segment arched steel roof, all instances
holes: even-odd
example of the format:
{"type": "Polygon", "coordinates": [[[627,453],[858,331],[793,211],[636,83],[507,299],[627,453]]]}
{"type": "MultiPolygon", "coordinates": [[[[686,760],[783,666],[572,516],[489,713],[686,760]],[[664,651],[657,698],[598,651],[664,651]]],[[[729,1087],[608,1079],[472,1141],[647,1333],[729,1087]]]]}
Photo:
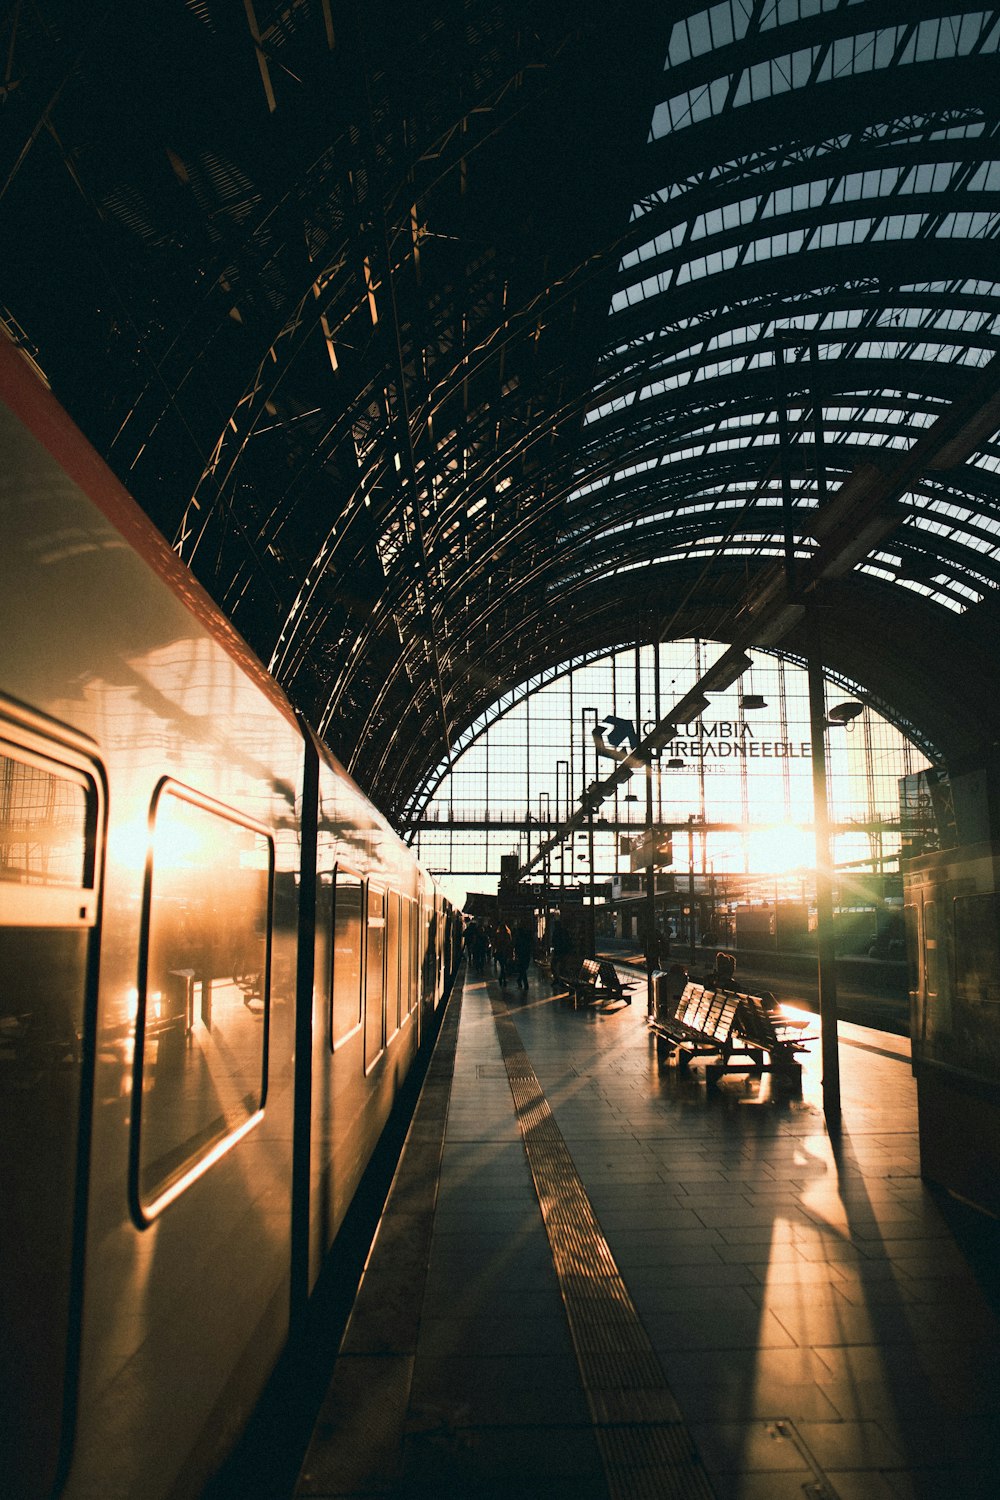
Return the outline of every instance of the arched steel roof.
{"type": "MultiPolygon", "coordinates": [[[[1000,737],[1000,712],[983,690],[998,639],[1000,355],[1000,10],[919,0],[724,0],[719,5],[432,0],[335,5],[328,0],[165,0],[152,6],[37,0],[8,8],[3,39],[0,302],[6,322],[109,462],[356,775],[392,815],[499,694],[573,656],[646,635],[737,635],[747,602],[775,559],[815,559],[817,515],[861,464],[886,471],[963,401],[962,435],[904,484],[894,520],[860,558],[817,590],[827,665],[889,703],[953,764],[981,760],[1000,737]]],[[[782,648],[804,649],[793,627],[782,648]]]]}

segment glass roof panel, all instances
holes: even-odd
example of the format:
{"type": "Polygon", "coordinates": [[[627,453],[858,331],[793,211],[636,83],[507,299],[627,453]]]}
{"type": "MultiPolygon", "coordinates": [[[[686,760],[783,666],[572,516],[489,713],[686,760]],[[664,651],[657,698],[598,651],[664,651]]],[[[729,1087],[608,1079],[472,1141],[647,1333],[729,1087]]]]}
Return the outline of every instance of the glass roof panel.
{"type": "MultiPolygon", "coordinates": [[[[822,82],[852,77],[877,70],[996,51],[1000,40],[1000,19],[994,11],[977,11],[865,31],[800,48],[699,83],[665,99],[655,110],[650,135],[655,140],[720,114],[724,109],[741,107],[822,82]]],[[[676,52],[672,38],[667,66],[677,66],[685,60],[679,29],[686,26],[689,49],[686,57],[693,59],[719,46],[711,37],[711,10],[676,24],[674,36],[678,38],[676,52]]],[[[744,23],[741,36],[749,30],[749,18],[739,5],[744,23]]],[[[732,11],[734,7],[722,6],[713,10],[732,11]]]]}
{"type": "MultiPolygon", "coordinates": [[[[841,180],[831,192],[829,179],[774,191],[765,198],[747,198],[696,216],[690,224],[676,224],[622,258],[621,267],[626,271],[656,257],[664,262],[664,270],[618,289],[612,300],[612,311],[619,311],[677,286],[731,269],[736,265],[796,254],[801,250],[822,250],[868,242],[896,242],[917,239],[931,232],[938,239],[994,239],[1000,231],[1000,212],[940,210],[830,218],[817,224],[814,211],[825,201],[830,215],[835,204],[879,199],[879,179],[884,178],[892,191],[900,174],[862,173],[841,180]],[[804,225],[761,237],[738,236],[740,228],[760,219],[798,212],[804,225]],[[685,259],[687,244],[704,242],[714,236],[735,237],[739,242],[685,259]]],[[[952,203],[951,175],[938,174],[938,190],[952,203]]]]}

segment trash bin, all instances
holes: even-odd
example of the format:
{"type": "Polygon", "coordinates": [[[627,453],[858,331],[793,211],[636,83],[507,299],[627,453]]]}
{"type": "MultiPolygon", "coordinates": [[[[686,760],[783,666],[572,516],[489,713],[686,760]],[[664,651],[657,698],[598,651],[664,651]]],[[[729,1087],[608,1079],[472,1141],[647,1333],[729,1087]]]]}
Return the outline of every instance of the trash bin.
{"type": "Polygon", "coordinates": [[[675,1014],[677,1006],[688,980],[687,972],[680,964],[673,964],[668,971],[654,971],[653,982],[654,1016],[658,1020],[668,1019],[675,1014]]]}

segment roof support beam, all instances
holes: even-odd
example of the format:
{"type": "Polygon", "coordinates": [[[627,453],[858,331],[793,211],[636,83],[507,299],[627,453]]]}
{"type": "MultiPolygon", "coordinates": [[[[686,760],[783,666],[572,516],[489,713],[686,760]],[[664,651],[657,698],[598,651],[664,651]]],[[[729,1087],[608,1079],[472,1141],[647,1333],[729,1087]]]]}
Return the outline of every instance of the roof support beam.
{"type": "MultiPolygon", "coordinates": [[[[441,653],[432,603],[432,579],[422,518],[418,478],[398,301],[384,197],[380,190],[374,195],[384,257],[384,274],[390,309],[390,349],[397,389],[398,421],[403,476],[406,482],[404,494],[409,492],[417,544],[416,553],[423,593],[426,636],[434,678],[435,697],[445,757],[451,763],[451,736],[443,677],[441,653]]],[[[375,181],[377,156],[373,148],[370,154],[370,170],[375,181]]],[[[371,134],[370,100],[368,101],[367,126],[371,134]]],[[[367,96],[367,69],[363,74],[367,96]]],[[[406,508],[401,501],[400,510],[406,508]]]]}
{"type": "Polygon", "coordinates": [[[674,736],[678,725],[698,717],[708,705],[706,693],[731,684],[749,664],[745,654],[749,647],[774,645],[803,619],[807,601],[824,583],[842,577],[898,527],[905,517],[897,501],[929,471],[961,464],[996,427],[1000,417],[1000,356],[993,358],[962,398],[955,402],[932,424],[897,463],[885,468],[872,464],[859,465],[816,515],[812,533],[819,545],[813,557],[797,566],[797,586],[792,592],[783,562],[769,567],[751,590],[735,622],[733,644],[637,745],[636,749],[603,780],[584,791],[582,805],[519,872],[522,878],[571,832],[584,825],[593,810],[631,776],[633,767],[647,765],[674,736]]]}
{"type": "Polygon", "coordinates": [[[254,9],[253,0],[244,0],[244,6],[250,32],[254,45],[264,91],[270,113],[275,113],[276,101],[268,63],[254,9]]]}

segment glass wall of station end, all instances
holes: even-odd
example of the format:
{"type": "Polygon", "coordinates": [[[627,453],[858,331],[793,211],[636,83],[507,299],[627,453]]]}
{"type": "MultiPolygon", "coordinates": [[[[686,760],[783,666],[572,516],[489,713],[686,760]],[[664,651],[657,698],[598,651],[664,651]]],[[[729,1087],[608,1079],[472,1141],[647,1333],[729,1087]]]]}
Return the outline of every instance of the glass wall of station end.
{"type": "MultiPolygon", "coordinates": [[[[626,748],[688,690],[724,649],[709,642],[679,641],[639,648],[629,648],[571,667],[499,713],[455,759],[452,770],[443,773],[416,828],[415,847],[424,864],[487,887],[499,879],[501,857],[515,853],[523,864],[539,852],[554,827],[579,808],[584,787],[607,776],[618,763],[599,746],[621,735],[626,748]]],[[[815,860],[808,683],[804,667],[759,653],[749,674],[725,693],[711,695],[709,707],[697,720],[681,725],[652,773],[653,823],[675,828],[673,869],[719,875],[751,873],[782,878],[784,898],[801,894],[801,879],[810,880],[815,860]],[[683,831],[692,822],[701,830],[689,842],[683,831]]],[[[886,720],[868,706],[852,724],[828,728],[826,743],[834,862],[847,872],[898,873],[899,831],[898,779],[926,766],[926,759],[886,720]]],[[[594,877],[603,880],[630,868],[624,838],[640,839],[646,827],[646,777],[638,770],[600,808],[594,820],[594,877]]],[[[566,840],[547,856],[551,882],[576,885],[590,878],[588,834],[566,840]]],[[[827,683],[827,705],[854,696],[843,687],[827,683]]]]}

